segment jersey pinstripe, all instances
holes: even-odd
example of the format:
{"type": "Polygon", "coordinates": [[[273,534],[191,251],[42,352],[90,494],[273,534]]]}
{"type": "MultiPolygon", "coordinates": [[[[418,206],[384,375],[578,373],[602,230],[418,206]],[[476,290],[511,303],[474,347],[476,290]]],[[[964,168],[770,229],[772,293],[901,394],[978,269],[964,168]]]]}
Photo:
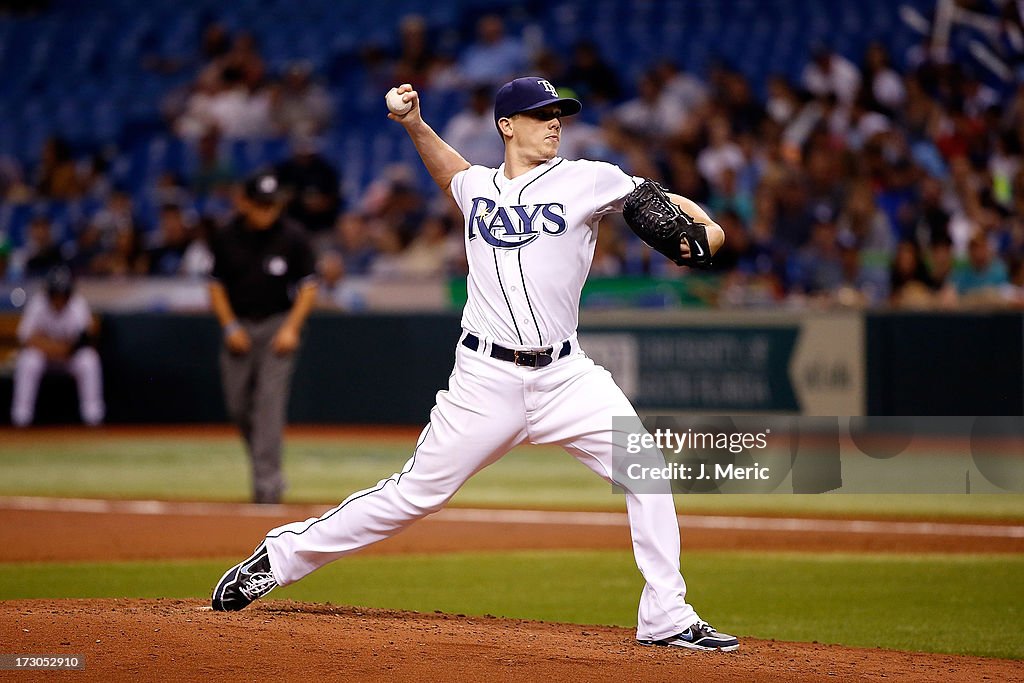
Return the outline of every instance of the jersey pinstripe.
{"type": "Polygon", "coordinates": [[[498,170],[475,165],[453,177],[451,191],[465,218],[464,235],[469,266],[468,298],[461,322],[465,328],[502,345],[521,348],[549,347],[571,337],[576,331],[581,292],[593,259],[598,223],[605,214],[621,211],[623,198],[643,180],[628,175],[612,164],[585,160],[571,161],[556,157],[512,180],[504,176],[504,164],[498,170]]]}

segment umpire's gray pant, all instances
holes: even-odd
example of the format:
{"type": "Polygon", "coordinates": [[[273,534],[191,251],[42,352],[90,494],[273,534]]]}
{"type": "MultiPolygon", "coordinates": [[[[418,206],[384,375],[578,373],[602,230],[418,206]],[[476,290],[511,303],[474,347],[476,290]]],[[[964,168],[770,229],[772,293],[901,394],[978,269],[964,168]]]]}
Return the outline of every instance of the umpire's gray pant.
{"type": "Polygon", "coordinates": [[[286,314],[278,314],[259,321],[239,321],[252,340],[251,350],[245,354],[235,354],[222,347],[221,354],[221,372],[227,410],[231,420],[237,424],[243,436],[253,472],[253,501],[259,503],[277,503],[286,487],[281,467],[283,432],[285,425],[290,382],[294,364],[294,354],[279,355],[273,351],[271,342],[275,334],[286,318],[286,314]]]}

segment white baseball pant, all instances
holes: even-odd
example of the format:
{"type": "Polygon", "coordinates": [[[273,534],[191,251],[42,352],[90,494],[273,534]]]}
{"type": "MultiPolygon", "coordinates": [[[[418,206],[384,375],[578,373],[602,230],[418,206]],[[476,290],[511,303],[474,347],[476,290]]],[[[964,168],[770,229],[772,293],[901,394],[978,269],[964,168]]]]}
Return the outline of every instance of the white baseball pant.
{"type": "Polygon", "coordinates": [[[59,362],[48,361],[44,353],[38,349],[27,347],[19,351],[16,362],[11,416],[13,425],[26,426],[33,421],[39,385],[44,374],[48,371],[65,372],[73,376],[77,384],[80,414],[84,424],[95,425],[101,423],[106,412],[102,394],[102,370],[99,356],[95,349],[88,347],[79,348],[67,361],[59,362]]]}
{"type": "MultiPolygon", "coordinates": [[[[582,353],[573,337],[571,353],[543,368],[524,367],[488,357],[489,345],[483,342],[476,352],[459,344],[448,390],[438,392],[429,423],[421,433],[413,454],[401,471],[363,491],[359,491],[318,518],[287,524],[268,532],[266,543],[274,577],[280,585],[293,583],[325,564],[400,532],[415,521],[441,509],[467,479],[521,443],[558,444],[605,480],[611,482],[613,440],[624,445],[626,436],[612,431],[612,416],[637,416],[634,410],[609,373],[582,353]]],[[[685,599],[686,587],[679,570],[680,536],[672,494],[625,492],[635,560],[646,582],[640,599],[637,638],[662,639],[682,632],[699,619],[685,599]]]]}

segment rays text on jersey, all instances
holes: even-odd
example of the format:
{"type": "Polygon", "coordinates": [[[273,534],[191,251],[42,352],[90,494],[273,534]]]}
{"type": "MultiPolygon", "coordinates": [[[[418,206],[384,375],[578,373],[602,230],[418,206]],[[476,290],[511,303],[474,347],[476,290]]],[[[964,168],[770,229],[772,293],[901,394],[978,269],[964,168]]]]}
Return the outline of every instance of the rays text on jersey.
{"type": "Polygon", "coordinates": [[[535,204],[529,205],[498,206],[494,200],[477,196],[473,201],[468,223],[468,239],[472,240],[479,234],[487,244],[497,248],[512,249],[520,248],[533,241],[542,234],[557,236],[563,234],[567,229],[565,205],[558,203],[535,204]]]}

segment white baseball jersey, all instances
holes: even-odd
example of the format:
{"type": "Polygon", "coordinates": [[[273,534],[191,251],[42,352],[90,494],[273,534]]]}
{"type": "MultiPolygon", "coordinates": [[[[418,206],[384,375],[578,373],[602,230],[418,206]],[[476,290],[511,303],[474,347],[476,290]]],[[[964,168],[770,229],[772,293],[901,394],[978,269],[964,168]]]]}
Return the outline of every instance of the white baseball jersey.
{"type": "MultiPolygon", "coordinates": [[[[18,353],[15,369],[11,414],[12,424],[24,426],[33,422],[37,394],[41,378],[49,368],[69,372],[77,380],[80,412],[85,424],[95,425],[101,423],[105,414],[102,385],[102,370],[99,356],[95,349],[88,346],[76,349],[65,361],[53,362],[39,349],[26,346],[18,353]]],[[[53,308],[45,291],[39,291],[30,299],[17,329],[18,340],[24,345],[35,335],[40,334],[55,340],[74,345],[81,335],[91,325],[91,313],[87,302],[81,295],[73,294],[65,307],[59,311],[53,308]]]]}
{"type": "Polygon", "coordinates": [[[621,210],[624,197],[644,180],[629,176],[612,164],[585,160],[571,161],[556,157],[511,180],[504,175],[504,164],[497,169],[475,166],[455,175],[451,184],[452,195],[465,216],[465,242],[469,266],[468,297],[462,320],[463,327],[505,346],[523,348],[551,347],[569,338],[576,332],[581,291],[589,272],[595,248],[598,223],[603,215],[621,210]]]}
{"type": "Polygon", "coordinates": [[[65,307],[59,311],[53,308],[45,292],[39,291],[31,298],[17,329],[18,340],[23,344],[34,335],[41,334],[53,339],[65,342],[75,342],[91,323],[91,313],[86,300],[80,294],[73,294],[65,307]]]}
{"type": "MultiPolygon", "coordinates": [[[[557,444],[606,481],[616,483],[624,491],[636,561],[645,580],[637,616],[637,638],[656,641],[684,632],[700,619],[686,599],[687,588],[679,569],[680,539],[673,498],[666,481],[662,492],[638,491],[617,474],[613,460],[614,444],[626,443],[627,432],[643,429],[633,407],[607,371],[594,363],[575,342],[554,354],[548,365],[526,366],[493,356],[486,340],[519,349],[551,347],[571,339],[577,330],[579,298],[593,258],[598,221],[605,214],[621,210],[624,199],[641,181],[606,163],[555,158],[512,180],[505,178],[503,166],[496,169],[473,166],[453,177],[451,192],[465,216],[465,241],[470,268],[469,293],[462,326],[485,339],[485,344],[456,344],[455,365],[447,389],[437,392],[436,404],[412,454],[401,471],[348,498],[321,516],[271,529],[264,541],[274,582],[282,586],[297,581],[319,567],[389,537],[445,505],[467,479],[521,443],[557,444]],[[615,415],[636,421],[631,430],[613,421],[615,415]]],[[[224,599],[233,568],[215,589],[214,604],[224,599]]]]}

